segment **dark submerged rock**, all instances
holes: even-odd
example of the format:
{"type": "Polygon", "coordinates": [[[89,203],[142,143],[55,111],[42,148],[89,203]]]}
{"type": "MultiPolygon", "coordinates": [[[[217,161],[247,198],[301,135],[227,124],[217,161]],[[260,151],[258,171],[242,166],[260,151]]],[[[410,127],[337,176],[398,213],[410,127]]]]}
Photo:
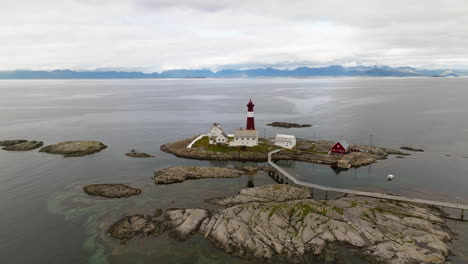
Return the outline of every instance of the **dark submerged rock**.
{"type": "Polygon", "coordinates": [[[421,148],[416,147],[412,146],[404,146],[399,148],[402,148],[400,149],[416,152],[423,152],[425,151],[421,148]]]}
{"type": "Polygon", "coordinates": [[[144,235],[146,236],[154,233],[156,229],[156,225],[152,218],[147,215],[142,215],[141,214],[137,215],[127,216],[119,220],[111,226],[108,230],[108,234],[114,238],[121,240],[121,242],[125,244],[127,241],[137,235],[144,235]]]}
{"type": "Polygon", "coordinates": [[[135,195],[139,195],[142,190],[135,188],[122,184],[94,184],[92,185],[88,185],[83,188],[84,192],[92,196],[99,196],[107,198],[126,198],[135,195]]]}
{"type": "Polygon", "coordinates": [[[307,124],[299,124],[295,123],[281,122],[273,122],[269,124],[266,125],[274,127],[291,128],[297,128],[310,127],[313,125],[307,124]]]}

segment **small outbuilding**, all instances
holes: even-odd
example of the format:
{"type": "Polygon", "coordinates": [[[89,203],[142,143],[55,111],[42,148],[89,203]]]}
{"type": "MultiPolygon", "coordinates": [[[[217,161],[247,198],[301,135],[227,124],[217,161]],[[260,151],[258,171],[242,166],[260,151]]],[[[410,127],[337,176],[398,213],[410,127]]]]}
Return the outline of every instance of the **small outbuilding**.
{"type": "Polygon", "coordinates": [[[330,154],[342,155],[348,153],[349,151],[349,144],[344,140],[340,140],[333,145],[330,150],[330,154]]]}
{"type": "Polygon", "coordinates": [[[258,134],[257,130],[236,129],[235,131],[234,129],[234,138],[233,140],[229,142],[229,146],[245,146],[250,147],[257,146],[258,144],[258,134]]]}
{"type": "Polygon", "coordinates": [[[294,148],[296,144],[296,139],[294,135],[277,134],[274,141],[274,144],[277,146],[290,149],[294,148]]]}

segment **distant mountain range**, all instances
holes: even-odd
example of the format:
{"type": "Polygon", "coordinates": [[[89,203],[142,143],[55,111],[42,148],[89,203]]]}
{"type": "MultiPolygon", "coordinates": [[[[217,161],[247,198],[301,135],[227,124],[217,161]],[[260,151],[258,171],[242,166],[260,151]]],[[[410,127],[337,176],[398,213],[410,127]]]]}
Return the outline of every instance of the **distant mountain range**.
{"type": "Polygon", "coordinates": [[[0,79],[139,79],[162,78],[246,78],[269,77],[301,77],[324,76],[332,76],[336,77],[343,76],[360,76],[383,77],[399,77],[422,76],[449,77],[468,76],[468,71],[440,69],[438,70],[430,70],[418,69],[410,67],[401,67],[393,68],[388,66],[374,67],[363,66],[349,67],[335,65],[333,66],[311,68],[313,67],[300,67],[293,70],[282,70],[271,68],[262,68],[242,70],[223,70],[215,72],[208,70],[189,70],[185,69],[175,70],[170,70],[159,73],[127,72],[119,71],[77,71],[65,70],[43,71],[15,70],[17,71],[0,71],[0,79]]]}

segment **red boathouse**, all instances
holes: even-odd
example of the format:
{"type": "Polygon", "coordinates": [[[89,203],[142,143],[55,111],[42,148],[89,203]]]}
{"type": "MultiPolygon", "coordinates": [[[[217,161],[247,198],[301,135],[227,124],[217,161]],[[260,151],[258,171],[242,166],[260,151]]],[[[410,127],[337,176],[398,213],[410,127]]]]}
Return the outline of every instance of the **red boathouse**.
{"type": "Polygon", "coordinates": [[[341,155],[345,154],[349,152],[349,145],[346,141],[342,140],[340,140],[333,145],[330,150],[330,154],[334,154],[341,155]]]}

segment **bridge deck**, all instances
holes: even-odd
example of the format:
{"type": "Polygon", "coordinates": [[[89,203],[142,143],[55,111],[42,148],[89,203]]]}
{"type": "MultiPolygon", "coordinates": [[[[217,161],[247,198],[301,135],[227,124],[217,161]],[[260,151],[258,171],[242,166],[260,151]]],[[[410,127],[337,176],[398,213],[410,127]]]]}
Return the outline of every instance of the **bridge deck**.
{"type": "Polygon", "coordinates": [[[451,208],[464,210],[468,210],[468,205],[459,204],[428,200],[415,198],[404,197],[372,192],[368,192],[352,190],[348,189],[337,188],[324,186],[301,181],[297,179],[286,171],[274,163],[271,158],[273,154],[274,154],[282,150],[280,149],[273,151],[268,153],[268,162],[269,164],[292,182],[297,185],[303,186],[328,192],[333,192],[349,194],[357,195],[361,196],[377,198],[393,200],[401,201],[405,202],[418,203],[430,205],[439,206],[447,208],[451,208]]]}

